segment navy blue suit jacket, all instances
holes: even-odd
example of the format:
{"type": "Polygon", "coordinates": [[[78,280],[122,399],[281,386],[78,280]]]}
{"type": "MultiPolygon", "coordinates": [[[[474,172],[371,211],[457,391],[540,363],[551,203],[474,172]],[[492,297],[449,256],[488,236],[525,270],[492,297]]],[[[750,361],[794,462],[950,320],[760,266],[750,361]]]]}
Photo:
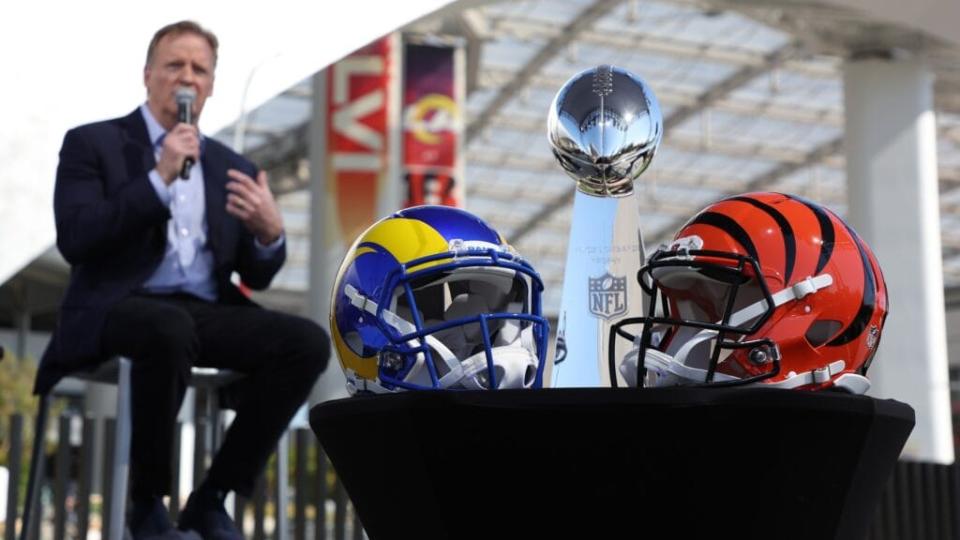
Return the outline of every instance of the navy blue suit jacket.
{"type": "MultiPolygon", "coordinates": [[[[80,126],[67,132],[60,152],[54,199],[58,249],[71,266],[71,276],[53,336],[43,356],[34,391],[45,394],[64,375],[103,360],[100,337],[106,315],[112,306],[138,289],[155,270],[162,259],[166,243],[166,228],[170,213],[160,200],[148,178],[148,172],[156,166],[154,153],[141,112],[137,109],[125,117],[80,126]]],[[[285,260],[285,247],[267,260],[258,259],[255,252],[254,237],[241,222],[226,212],[226,171],[232,167],[256,178],[257,169],[252,163],[215,140],[207,138],[201,159],[204,175],[209,247],[213,253],[220,302],[229,304],[250,303],[230,281],[231,273],[237,271],[246,285],[254,289],[266,288],[285,260]]]]}

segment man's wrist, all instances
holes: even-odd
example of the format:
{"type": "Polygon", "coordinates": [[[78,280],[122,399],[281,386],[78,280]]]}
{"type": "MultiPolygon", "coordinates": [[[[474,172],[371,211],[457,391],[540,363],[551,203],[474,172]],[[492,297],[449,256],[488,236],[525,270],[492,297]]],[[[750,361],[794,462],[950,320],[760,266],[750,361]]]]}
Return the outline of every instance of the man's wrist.
{"type": "Polygon", "coordinates": [[[169,170],[165,170],[161,169],[158,163],[157,170],[164,182],[168,185],[172,184],[176,180],[179,171],[175,169],[169,170]]]}
{"type": "Polygon", "coordinates": [[[255,252],[258,259],[267,259],[275,255],[282,247],[286,238],[281,230],[280,234],[273,238],[272,242],[266,243],[262,242],[260,236],[254,236],[254,240],[255,252]]]}
{"type": "Polygon", "coordinates": [[[263,246],[268,246],[277,242],[283,235],[283,229],[282,225],[278,226],[272,223],[266,223],[263,227],[256,231],[254,231],[254,235],[259,244],[263,246]]]}
{"type": "Polygon", "coordinates": [[[171,201],[171,197],[169,185],[163,178],[158,169],[155,168],[148,172],[148,178],[158,197],[163,205],[169,207],[171,201]]]}
{"type": "Polygon", "coordinates": [[[277,242],[282,236],[282,230],[276,234],[264,235],[257,235],[256,238],[257,241],[260,245],[265,247],[270,246],[277,242]]]}

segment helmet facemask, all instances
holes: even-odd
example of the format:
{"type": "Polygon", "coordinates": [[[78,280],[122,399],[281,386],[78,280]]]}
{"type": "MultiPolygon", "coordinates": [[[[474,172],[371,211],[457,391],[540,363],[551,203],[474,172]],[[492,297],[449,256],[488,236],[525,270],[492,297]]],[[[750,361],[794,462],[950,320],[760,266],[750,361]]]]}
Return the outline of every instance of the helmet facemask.
{"type": "MultiPolygon", "coordinates": [[[[546,321],[540,315],[539,280],[520,264],[499,260],[499,265],[476,264],[487,259],[480,258],[473,265],[468,258],[412,272],[405,272],[388,282],[377,316],[377,325],[389,340],[380,353],[379,379],[387,388],[420,389],[445,388],[454,389],[531,388],[541,386],[546,346],[546,321]]],[[[412,261],[407,268],[422,266],[421,261],[412,261]]]]}
{"type": "Polygon", "coordinates": [[[732,385],[753,383],[775,376],[780,370],[779,349],[770,339],[747,339],[768,321],[776,306],[755,259],[738,254],[701,250],[677,251],[658,251],[637,275],[641,285],[650,298],[647,316],[621,320],[611,328],[610,365],[612,381],[615,368],[632,385],[650,387],[684,385],[732,385]],[[614,342],[617,336],[631,340],[633,347],[617,369],[614,342]],[[642,331],[638,334],[628,332],[625,327],[642,324],[642,331]]]}

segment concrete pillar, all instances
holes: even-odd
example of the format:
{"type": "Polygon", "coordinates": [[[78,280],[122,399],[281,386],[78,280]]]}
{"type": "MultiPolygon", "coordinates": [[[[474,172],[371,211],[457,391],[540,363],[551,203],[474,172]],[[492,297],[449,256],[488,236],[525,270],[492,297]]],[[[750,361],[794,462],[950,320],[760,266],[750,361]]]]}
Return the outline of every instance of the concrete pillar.
{"type": "MultiPolygon", "coordinates": [[[[327,102],[327,69],[314,74],[312,89],[313,99],[308,154],[310,165],[310,205],[309,210],[310,236],[307,301],[307,316],[329,331],[329,320],[331,293],[336,270],[342,253],[335,239],[330,220],[334,210],[328,196],[326,160],[327,149],[326,130],[327,102]]],[[[337,360],[335,351],[331,351],[331,357],[327,368],[312,392],[310,401],[314,403],[347,396],[346,381],[337,360]]]]}
{"type": "Polygon", "coordinates": [[[870,394],[879,398],[892,398],[910,404],[916,411],[917,424],[904,451],[904,458],[950,464],[954,458],[946,345],[936,149],[936,125],[933,107],[933,75],[919,61],[887,55],[849,60],[844,68],[845,138],[850,223],[876,253],[887,281],[890,309],[877,355],[869,373],[873,386],[870,394]]]}

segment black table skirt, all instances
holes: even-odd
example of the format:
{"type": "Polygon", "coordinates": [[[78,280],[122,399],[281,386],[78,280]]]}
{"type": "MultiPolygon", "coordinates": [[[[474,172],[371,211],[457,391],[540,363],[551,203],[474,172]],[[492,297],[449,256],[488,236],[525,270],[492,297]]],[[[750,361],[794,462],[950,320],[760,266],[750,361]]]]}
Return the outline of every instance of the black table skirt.
{"type": "Polygon", "coordinates": [[[418,392],[344,399],[320,404],[311,409],[310,422],[352,499],[371,539],[478,538],[795,538],[800,539],[863,538],[882,489],[914,424],[914,410],[900,402],[826,392],[816,393],[770,389],[552,389],[536,391],[418,392]]]}

